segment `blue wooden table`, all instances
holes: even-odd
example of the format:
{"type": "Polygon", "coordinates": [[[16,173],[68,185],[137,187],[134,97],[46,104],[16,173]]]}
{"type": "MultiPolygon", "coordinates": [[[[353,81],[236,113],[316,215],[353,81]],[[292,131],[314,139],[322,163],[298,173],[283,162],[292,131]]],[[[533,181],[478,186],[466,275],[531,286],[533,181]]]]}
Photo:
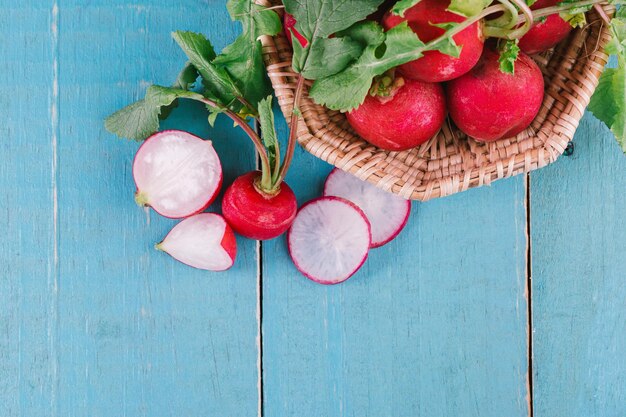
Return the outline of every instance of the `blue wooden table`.
{"type": "MultiPolygon", "coordinates": [[[[606,129],[588,115],[575,138],[576,152],[542,171],[441,200],[415,205],[409,226],[394,243],[374,251],[364,269],[346,284],[328,289],[302,278],[289,260],[283,239],[261,244],[240,239],[237,265],[228,273],[214,274],[189,269],[152,248],[175,223],[137,208],[133,202],[132,157],[139,144],[117,139],[103,130],[103,117],[142,95],[149,82],[170,83],[184,59],[169,35],[176,28],[205,32],[220,49],[237,35],[238,26],[230,22],[222,0],[0,0],[0,337],[0,417],[269,416],[320,417],[329,416],[448,416],[625,417],[626,409],[626,160],[606,129]]],[[[224,162],[226,182],[255,166],[250,144],[224,120],[211,130],[200,107],[189,105],[178,109],[168,125],[212,138],[224,162]]],[[[317,195],[330,167],[299,150],[289,181],[302,202],[317,195]]]]}

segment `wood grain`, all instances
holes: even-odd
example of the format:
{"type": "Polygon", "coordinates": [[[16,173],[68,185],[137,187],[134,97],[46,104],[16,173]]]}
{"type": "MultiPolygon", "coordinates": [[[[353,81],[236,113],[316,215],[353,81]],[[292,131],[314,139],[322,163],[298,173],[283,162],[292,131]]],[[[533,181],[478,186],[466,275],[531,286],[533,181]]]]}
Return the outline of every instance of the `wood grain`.
{"type": "MultiPolygon", "coordinates": [[[[265,416],[395,416],[528,416],[527,398],[527,302],[525,298],[526,273],[525,192],[523,179],[514,179],[495,186],[424,204],[415,204],[410,224],[395,242],[372,252],[366,266],[347,283],[334,287],[324,287],[307,280],[297,272],[289,259],[283,238],[263,245],[263,364],[265,416]]],[[[330,166],[299,150],[296,165],[288,180],[302,202],[318,195],[330,166]]]]}
{"type": "MultiPolygon", "coordinates": [[[[0,328],[0,415],[58,416],[250,416],[258,413],[258,379],[257,256],[255,243],[240,241],[239,261],[231,272],[219,275],[193,270],[152,249],[175,223],[134,207],[131,162],[137,144],[114,138],[103,130],[104,116],[141,95],[150,82],[171,83],[185,60],[169,36],[174,28],[209,32],[219,49],[236,35],[236,26],[231,24],[221,1],[133,1],[67,1],[59,3],[32,1],[8,11],[11,25],[2,32],[11,59],[3,71],[2,88],[11,119],[4,123],[1,193],[3,213],[0,221],[8,237],[1,242],[3,307],[0,328]],[[54,37],[50,26],[58,23],[58,38],[54,37]],[[53,209],[54,197],[58,202],[56,218],[53,209]],[[58,265],[54,261],[55,249],[58,253],[58,265]]],[[[223,158],[227,181],[255,165],[252,149],[227,121],[209,133],[204,115],[197,107],[187,107],[185,116],[173,119],[168,126],[186,129],[213,139],[223,158]]]]}
{"type": "Polygon", "coordinates": [[[2,235],[0,242],[0,416],[11,417],[28,414],[45,417],[53,415],[51,408],[56,402],[55,389],[58,371],[56,357],[57,264],[55,260],[54,187],[54,154],[52,140],[56,126],[53,64],[56,48],[52,30],[52,1],[40,1],[37,6],[26,8],[11,6],[6,2],[0,2],[0,76],[0,198],[0,228],[2,235]]]}
{"type": "Polygon", "coordinates": [[[533,175],[531,183],[532,219],[532,267],[534,400],[536,417],[585,417],[589,416],[620,417],[626,415],[626,282],[626,218],[623,213],[626,202],[626,159],[608,130],[589,114],[584,120],[575,138],[576,150],[573,157],[561,159],[558,163],[533,175]]]}

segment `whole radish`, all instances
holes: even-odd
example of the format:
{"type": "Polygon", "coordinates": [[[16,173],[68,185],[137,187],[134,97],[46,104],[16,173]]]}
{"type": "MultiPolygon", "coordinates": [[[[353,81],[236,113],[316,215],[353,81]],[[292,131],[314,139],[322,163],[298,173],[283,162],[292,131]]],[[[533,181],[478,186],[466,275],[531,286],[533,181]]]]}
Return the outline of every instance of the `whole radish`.
{"type": "Polygon", "coordinates": [[[212,213],[201,213],[188,218],[182,221],[171,230],[162,242],[156,245],[157,249],[167,253],[179,261],[195,268],[213,271],[224,271],[233,266],[237,250],[236,240],[233,232],[222,216],[212,213]]]}
{"type": "Polygon", "coordinates": [[[452,120],[467,135],[480,141],[493,141],[507,137],[512,137],[527,129],[538,113],[544,97],[544,81],[541,71],[535,62],[522,52],[515,63],[515,74],[501,72],[498,52],[490,48],[486,48],[480,61],[469,73],[448,83],[447,88],[448,106],[452,120]]]}
{"type": "Polygon", "coordinates": [[[297,213],[297,203],[295,195],[289,186],[283,182],[276,191],[264,191],[261,185],[261,179],[262,175],[260,171],[253,171],[238,178],[227,190],[224,196],[222,207],[223,214],[233,229],[241,235],[252,239],[261,240],[272,239],[281,235],[289,229],[297,213]]]}
{"type": "MultiPolygon", "coordinates": [[[[459,58],[436,51],[425,52],[422,58],[405,64],[399,67],[402,74],[406,77],[425,82],[442,82],[456,78],[468,72],[479,61],[484,45],[484,39],[482,33],[482,23],[476,22],[458,34],[453,37],[456,44],[462,47],[459,58]]],[[[435,25],[453,22],[463,22],[467,18],[449,11],[450,0],[422,0],[414,6],[408,9],[403,17],[395,15],[389,11],[383,19],[382,24],[388,30],[407,20],[409,26],[423,42],[429,42],[443,35],[446,30],[435,25]]]]}
{"type": "Polygon", "coordinates": [[[283,19],[283,25],[286,37],[291,45],[294,34],[299,43],[304,49],[308,45],[308,41],[303,35],[299,33],[295,26],[297,22],[293,15],[289,14],[290,13],[285,13],[283,19]]]}
{"type": "MultiPolygon", "coordinates": [[[[553,47],[566,38],[573,28],[570,23],[565,20],[558,14],[554,14],[547,17],[543,20],[534,24],[532,28],[520,39],[519,46],[522,51],[528,55],[543,52],[553,47]]],[[[561,0],[539,0],[530,7],[533,10],[554,6],[558,4],[561,0]]]]}
{"type": "Polygon", "coordinates": [[[347,120],[355,131],[368,142],[382,149],[393,151],[400,151],[410,149],[423,144],[437,134],[443,125],[446,115],[446,107],[444,90],[440,84],[426,83],[409,79],[397,78],[393,81],[393,75],[386,75],[377,81],[372,90],[374,95],[369,95],[361,106],[347,114],[347,120]],[[381,96],[382,90],[386,90],[381,96]]]}
{"type": "Polygon", "coordinates": [[[205,210],[215,199],[221,187],[222,181],[222,170],[219,158],[213,147],[211,142],[182,131],[168,130],[153,135],[144,142],[137,152],[133,164],[133,174],[137,190],[135,198],[139,205],[152,207],[157,213],[170,218],[183,218],[205,210]]]}

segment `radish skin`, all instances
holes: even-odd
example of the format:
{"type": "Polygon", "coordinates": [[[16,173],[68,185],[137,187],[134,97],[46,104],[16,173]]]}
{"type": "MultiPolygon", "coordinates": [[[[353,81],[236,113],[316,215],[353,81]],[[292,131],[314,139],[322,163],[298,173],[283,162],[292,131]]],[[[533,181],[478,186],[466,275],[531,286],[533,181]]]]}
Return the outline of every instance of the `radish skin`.
{"type": "Polygon", "coordinates": [[[232,267],[236,257],[237,247],[234,233],[222,216],[212,213],[201,213],[184,220],[174,227],[161,243],[157,244],[157,249],[165,252],[177,260],[194,268],[212,271],[223,271],[232,267]]]}
{"type": "MultiPolygon", "coordinates": [[[[460,56],[458,58],[435,51],[427,51],[422,58],[404,64],[399,67],[401,73],[406,77],[425,82],[442,82],[456,78],[468,72],[480,59],[484,45],[484,38],[482,34],[482,22],[476,22],[453,37],[456,44],[462,47],[460,56]]],[[[388,12],[383,19],[383,26],[388,30],[407,20],[409,26],[423,42],[429,42],[445,34],[445,29],[434,25],[453,22],[457,23],[465,21],[466,17],[451,12],[447,10],[450,5],[450,0],[421,0],[420,2],[406,11],[403,18],[388,12]]]]}
{"type": "Polygon", "coordinates": [[[248,238],[258,240],[266,240],[273,239],[285,233],[291,225],[297,213],[297,200],[291,188],[285,183],[281,183],[279,192],[274,195],[268,195],[261,192],[255,184],[262,174],[257,171],[253,171],[238,178],[227,190],[224,196],[222,206],[223,215],[236,233],[248,238]]]}
{"type": "MultiPolygon", "coordinates": [[[[547,51],[565,39],[573,29],[570,23],[566,21],[558,14],[554,14],[546,17],[543,21],[535,23],[531,29],[520,39],[519,44],[520,49],[525,53],[531,55],[547,51]]],[[[555,6],[559,3],[559,0],[539,0],[530,7],[533,11],[534,10],[555,6]]]]}
{"type": "Polygon", "coordinates": [[[479,64],[467,74],[448,83],[447,92],[450,115],[456,126],[469,136],[479,141],[489,142],[515,136],[528,128],[539,112],[544,98],[544,81],[541,71],[535,62],[522,52],[515,64],[515,74],[507,74],[500,71],[499,53],[487,47],[479,64]]]}
{"type": "Polygon", "coordinates": [[[445,94],[442,85],[406,79],[403,85],[396,90],[391,98],[384,98],[368,96],[360,107],[346,114],[348,121],[357,134],[370,143],[384,150],[399,151],[410,149],[418,146],[426,142],[437,134],[445,121],[446,113],[445,94]]]}

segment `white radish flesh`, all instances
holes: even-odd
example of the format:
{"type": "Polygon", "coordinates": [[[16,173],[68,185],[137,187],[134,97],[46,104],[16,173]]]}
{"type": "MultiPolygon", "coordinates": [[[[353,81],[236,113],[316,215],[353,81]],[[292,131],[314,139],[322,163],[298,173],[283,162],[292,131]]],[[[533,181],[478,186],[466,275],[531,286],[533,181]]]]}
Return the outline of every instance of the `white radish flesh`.
{"type": "Polygon", "coordinates": [[[370,222],[372,230],[372,248],[380,247],[397,237],[406,225],[411,211],[411,202],[407,200],[378,188],[371,184],[361,180],[354,176],[339,169],[334,169],[327,178],[324,189],[324,195],[342,197],[352,202],[361,208],[370,222]]]}
{"type": "Polygon", "coordinates": [[[186,132],[170,130],[158,133],[147,139],[137,152],[133,165],[133,174],[137,189],[136,199],[138,204],[151,207],[161,215],[171,218],[183,218],[202,211],[210,205],[217,195],[222,183],[222,167],[218,156],[211,143],[186,132]]]}
{"type": "Polygon", "coordinates": [[[177,260],[194,268],[212,271],[224,271],[233,266],[236,255],[236,240],[233,232],[222,216],[212,213],[201,213],[184,220],[174,227],[161,243],[157,245],[157,249],[164,251],[177,260]]]}
{"type": "Polygon", "coordinates": [[[308,278],[316,282],[327,285],[337,284],[345,281],[360,269],[366,260],[371,242],[371,234],[370,225],[364,213],[354,204],[344,199],[336,197],[325,197],[310,201],[301,208],[288,234],[288,246],[291,257],[299,271],[308,278]]]}

